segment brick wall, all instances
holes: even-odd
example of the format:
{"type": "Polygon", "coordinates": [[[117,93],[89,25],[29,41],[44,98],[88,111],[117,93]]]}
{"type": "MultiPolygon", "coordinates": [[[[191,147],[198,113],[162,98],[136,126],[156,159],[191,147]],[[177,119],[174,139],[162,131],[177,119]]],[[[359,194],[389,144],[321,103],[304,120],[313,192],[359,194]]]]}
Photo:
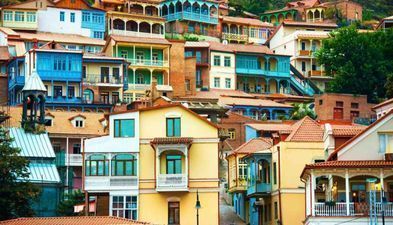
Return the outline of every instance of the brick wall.
{"type": "Polygon", "coordinates": [[[170,84],[173,88],[173,95],[174,97],[178,97],[185,96],[185,68],[184,45],[184,41],[182,41],[170,40],[170,41],[172,45],[170,49],[170,84]]]}
{"type": "Polygon", "coordinates": [[[7,102],[7,97],[8,83],[7,76],[0,76],[0,103],[4,103],[7,102]]]}
{"type": "Polygon", "coordinates": [[[195,95],[196,93],[196,72],[195,74],[196,66],[196,58],[194,57],[189,57],[185,59],[185,79],[188,80],[188,81],[190,85],[190,90],[186,90],[186,95],[195,95]]]}
{"type": "Polygon", "coordinates": [[[340,9],[343,14],[344,18],[345,18],[349,20],[362,20],[362,6],[356,3],[349,1],[341,1],[335,6],[339,9],[340,9]]]}

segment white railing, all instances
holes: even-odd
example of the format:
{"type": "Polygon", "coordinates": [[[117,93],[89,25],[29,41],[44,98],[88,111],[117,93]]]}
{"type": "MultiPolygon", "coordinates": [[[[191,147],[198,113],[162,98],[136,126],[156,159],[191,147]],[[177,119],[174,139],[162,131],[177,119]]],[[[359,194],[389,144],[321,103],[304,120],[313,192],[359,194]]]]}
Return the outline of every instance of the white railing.
{"type": "MultiPolygon", "coordinates": [[[[345,202],[343,203],[339,202],[341,203],[337,203],[330,205],[326,203],[315,203],[315,215],[318,216],[347,216],[347,207],[345,202]]],[[[354,215],[354,203],[349,203],[349,207],[350,215],[354,215]]]]}
{"type": "Polygon", "coordinates": [[[122,187],[137,186],[137,181],[138,183],[137,177],[110,177],[110,186],[113,187],[118,186],[122,187]]]}
{"type": "Polygon", "coordinates": [[[142,32],[132,31],[124,30],[112,29],[111,31],[110,29],[110,34],[126,36],[142,37],[153,38],[165,38],[165,34],[150,33],[142,32]]]}
{"type": "Polygon", "coordinates": [[[186,174],[159,174],[157,178],[157,189],[161,189],[161,188],[169,190],[172,189],[176,190],[177,189],[187,189],[188,178],[186,174]]]}
{"type": "Polygon", "coordinates": [[[141,59],[127,58],[126,60],[133,66],[145,66],[162,67],[167,67],[169,66],[169,62],[166,60],[157,60],[141,59]]]}
{"type": "Polygon", "coordinates": [[[135,176],[86,176],[85,179],[85,189],[94,191],[95,190],[117,190],[132,189],[136,189],[138,186],[138,178],[135,176]]]}
{"type": "Polygon", "coordinates": [[[82,154],[69,154],[65,156],[65,164],[68,166],[82,166],[82,154]]]}
{"type": "Polygon", "coordinates": [[[376,207],[377,215],[382,215],[382,209],[384,212],[385,216],[392,217],[393,215],[393,202],[389,202],[387,203],[376,203],[376,207]]]}

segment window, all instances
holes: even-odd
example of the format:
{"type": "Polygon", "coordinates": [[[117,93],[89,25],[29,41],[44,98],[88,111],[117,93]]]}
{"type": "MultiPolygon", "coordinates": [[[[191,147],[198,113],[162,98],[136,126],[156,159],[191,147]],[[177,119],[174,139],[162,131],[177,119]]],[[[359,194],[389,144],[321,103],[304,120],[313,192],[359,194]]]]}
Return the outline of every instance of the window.
{"type": "Polygon", "coordinates": [[[101,92],[100,95],[100,102],[104,104],[109,104],[109,92],[101,92]]]}
{"type": "Polygon", "coordinates": [[[128,51],[124,50],[122,50],[121,53],[121,57],[126,59],[127,57],[128,59],[128,51]]]}
{"type": "Polygon", "coordinates": [[[190,80],[188,79],[185,80],[185,85],[186,91],[190,91],[191,89],[190,80]]]}
{"type": "Polygon", "coordinates": [[[112,196],[112,216],[120,217],[130,219],[136,220],[137,218],[137,196],[112,196]]]}
{"type": "Polygon", "coordinates": [[[236,134],[235,130],[230,130],[228,133],[230,141],[231,140],[235,140],[236,138],[236,134]]]}
{"type": "Polygon", "coordinates": [[[90,22],[90,13],[88,12],[83,12],[82,15],[82,22],[90,22]]]}
{"type": "Polygon", "coordinates": [[[336,101],[336,107],[343,107],[343,105],[344,105],[342,101],[336,101]]]}
{"type": "Polygon", "coordinates": [[[66,12],[62,11],[60,13],[60,21],[64,22],[65,20],[65,13],[66,12]]]}
{"type": "Polygon", "coordinates": [[[254,28],[250,28],[250,37],[255,38],[256,36],[256,29],[254,28]]]}
{"type": "Polygon", "coordinates": [[[214,79],[214,86],[215,88],[219,88],[220,86],[220,78],[216,77],[214,79]]]}
{"type": "Polygon", "coordinates": [[[305,42],[301,42],[301,50],[306,50],[306,43],[305,42]]]}
{"type": "Polygon", "coordinates": [[[13,12],[11,11],[4,11],[3,15],[4,13],[3,20],[6,21],[13,21],[13,12]]]}
{"type": "Polygon", "coordinates": [[[393,134],[379,134],[379,153],[384,153],[382,154],[389,153],[393,153],[393,134]]]}
{"type": "Polygon", "coordinates": [[[323,100],[321,98],[319,101],[319,105],[322,105],[323,104],[323,100]]]}
{"type": "Polygon", "coordinates": [[[15,21],[23,22],[24,20],[24,12],[15,12],[15,21]]]}
{"type": "Polygon", "coordinates": [[[355,118],[358,118],[360,115],[359,111],[350,111],[350,118],[351,120],[355,118]]]}
{"type": "Polygon", "coordinates": [[[167,118],[166,121],[166,133],[167,137],[180,137],[181,135],[181,122],[180,118],[167,118]]]}
{"type": "Polygon", "coordinates": [[[153,53],[152,56],[152,61],[153,65],[157,65],[158,64],[158,60],[159,58],[158,53],[153,53]]]}
{"type": "Polygon", "coordinates": [[[112,92],[112,104],[115,104],[120,102],[119,93],[120,92],[112,92]]]}
{"type": "Polygon", "coordinates": [[[220,56],[214,56],[214,66],[220,66],[220,56]]]}
{"type": "Polygon", "coordinates": [[[117,119],[115,120],[114,121],[114,137],[134,137],[135,135],[135,123],[134,119],[117,119]]]}
{"type": "Polygon", "coordinates": [[[92,103],[94,99],[94,95],[93,91],[92,91],[88,89],[86,90],[84,90],[83,93],[83,97],[84,101],[88,103],[92,103]]]}
{"type": "Polygon", "coordinates": [[[113,67],[112,70],[112,75],[116,80],[117,82],[120,78],[120,69],[117,67],[113,67]]]}
{"type": "Polygon", "coordinates": [[[306,70],[306,62],[302,61],[301,64],[301,68],[302,72],[305,72],[306,70]]]}
{"type": "Polygon", "coordinates": [[[45,126],[53,126],[53,118],[48,116],[49,117],[45,117],[45,126]]]}
{"type": "Polygon", "coordinates": [[[81,154],[81,144],[77,143],[75,144],[73,144],[73,154],[81,154]]]}
{"type": "Polygon", "coordinates": [[[225,56],[224,59],[224,66],[226,67],[230,67],[231,65],[231,58],[227,56],[225,56]]]}
{"type": "Polygon", "coordinates": [[[104,37],[104,32],[96,31],[94,31],[93,34],[93,38],[99,39],[103,39],[104,37]]]}
{"type": "Polygon", "coordinates": [[[82,76],[85,80],[86,76],[86,66],[82,66],[82,76]]]}
{"type": "Polygon", "coordinates": [[[178,202],[168,202],[168,224],[171,225],[176,225],[180,224],[180,203],[178,202]]]}
{"type": "Polygon", "coordinates": [[[34,12],[27,12],[27,22],[36,22],[36,13],[34,12]]]}
{"type": "Polygon", "coordinates": [[[93,23],[102,24],[104,23],[104,19],[103,15],[97,13],[93,13],[92,16],[92,21],[93,23]]]}
{"type": "Polygon", "coordinates": [[[82,119],[76,119],[75,122],[75,127],[80,128],[84,127],[84,120],[82,119]]]}
{"type": "Polygon", "coordinates": [[[359,109],[359,103],[351,103],[351,108],[357,109],[358,107],[359,109]]]}
{"type": "Polygon", "coordinates": [[[107,176],[109,167],[108,166],[108,161],[105,156],[106,155],[99,154],[95,154],[88,157],[85,163],[86,171],[85,169],[86,176],[107,176]]]}
{"type": "Polygon", "coordinates": [[[144,84],[145,83],[144,79],[144,75],[142,74],[137,74],[136,80],[136,84],[144,84]]]}
{"type": "Polygon", "coordinates": [[[111,175],[114,176],[136,176],[137,174],[137,161],[135,156],[131,154],[118,154],[112,158],[111,165],[111,175]]]}
{"type": "Polygon", "coordinates": [[[74,98],[75,96],[75,87],[73,86],[68,86],[68,98],[74,98]]]}
{"type": "Polygon", "coordinates": [[[238,170],[239,176],[238,178],[241,179],[246,179],[248,174],[247,173],[247,164],[244,160],[240,159],[239,160],[239,166],[238,170]]]}
{"type": "Polygon", "coordinates": [[[70,13],[70,22],[74,23],[75,21],[75,13],[70,13]]]}
{"type": "Polygon", "coordinates": [[[277,219],[278,219],[278,203],[276,202],[274,202],[274,218],[277,219]]]}
{"type": "Polygon", "coordinates": [[[225,88],[231,88],[231,79],[229,78],[225,78],[225,88]]]}
{"type": "Polygon", "coordinates": [[[167,155],[166,158],[166,174],[181,174],[182,172],[182,159],[181,155],[167,155]]]}
{"type": "Polygon", "coordinates": [[[137,63],[143,63],[144,59],[144,53],[140,51],[136,52],[136,57],[137,63]]]}
{"type": "Polygon", "coordinates": [[[277,164],[275,161],[273,164],[273,184],[277,184],[277,164]]]}
{"type": "Polygon", "coordinates": [[[55,98],[62,97],[62,86],[54,86],[54,90],[52,91],[54,91],[53,96],[55,98]]]}

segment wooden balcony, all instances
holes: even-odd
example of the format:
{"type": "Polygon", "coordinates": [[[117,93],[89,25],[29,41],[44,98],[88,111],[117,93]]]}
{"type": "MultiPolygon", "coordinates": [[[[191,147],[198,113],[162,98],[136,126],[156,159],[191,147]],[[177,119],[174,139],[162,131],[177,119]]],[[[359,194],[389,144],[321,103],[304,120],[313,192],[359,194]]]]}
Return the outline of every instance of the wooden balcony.
{"type": "Polygon", "coordinates": [[[308,76],[324,76],[325,74],[326,73],[320,70],[311,70],[308,72],[308,76]]]}
{"type": "Polygon", "coordinates": [[[248,41],[248,35],[246,34],[227,33],[222,33],[222,39],[225,40],[231,41],[246,42],[248,41]]]}
{"type": "Polygon", "coordinates": [[[299,50],[298,52],[298,56],[311,56],[312,55],[312,51],[310,50],[299,50]]]}

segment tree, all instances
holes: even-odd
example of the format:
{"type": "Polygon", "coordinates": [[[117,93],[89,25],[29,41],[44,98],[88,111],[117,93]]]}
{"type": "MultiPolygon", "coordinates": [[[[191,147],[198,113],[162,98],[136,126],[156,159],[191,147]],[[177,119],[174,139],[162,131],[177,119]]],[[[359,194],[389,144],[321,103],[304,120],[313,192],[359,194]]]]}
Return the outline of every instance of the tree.
{"type": "Polygon", "coordinates": [[[308,104],[302,103],[292,105],[294,106],[292,110],[290,119],[295,120],[299,120],[305,117],[306,116],[308,116],[313,119],[316,119],[317,115],[316,117],[315,111],[311,107],[311,103],[308,104]]]}
{"type": "Polygon", "coordinates": [[[74,206],[80,204],[84,203],[85,199],[84,193],[83,193],[79,190],[77,190],[65,195],[65,199],[59,203],[58,210],[57,210],[59,215],[62,216],[75,216],[79,214],[80,213],[74,213],[74,206]]]}
{"type": "Polygon", "coordinates": [[[387,81],[385,85],[386,91],[386,97],[389,98],[393,98],[393,73],[389,74],[387,77],[387,81]]]}
{"type": "Polygon", "coordinates": [[[320,63],[325,65],[327,75],[335,78],[328,84],[327,92],[345,93],[354,94],[360,94],[367,95],[370,102],[377,102],[379,98],[383,98],[386,94],[386,90],[384,86],[386,82],[386,74],[393,71],[392,65],[393,59],[392,47],[388,44],[393,39],[393,31],[384,32],[380,31],[371,33],[358,33],[354,26],[342,28],[331,34],[332,38],[324,40],[323,46],[317,54],[317,57],[320,63]]]}
{"type": "Polygon", "coordinates": [[[39,188],[27,180],[29,176],[28,167],[28,160],[20,155],[20,149],[11,146],[11,141],[7,136],[5,131],[2,127],[0,130],[0,204],[1,209],[0,212],[0,220],[4,220],[19,217],[25,217],[32,216],[34,213],[30,206],[31,201],[37,197],[39,193],[39,188]]]}

